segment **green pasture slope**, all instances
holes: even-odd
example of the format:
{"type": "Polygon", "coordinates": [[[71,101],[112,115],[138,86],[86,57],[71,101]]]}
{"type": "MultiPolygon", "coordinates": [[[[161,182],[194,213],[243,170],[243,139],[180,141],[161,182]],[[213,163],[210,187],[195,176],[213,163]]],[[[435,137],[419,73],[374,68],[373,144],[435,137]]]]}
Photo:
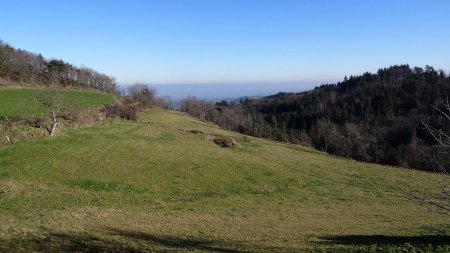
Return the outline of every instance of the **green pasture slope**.
{"type": "Polygon", "coordinates": [[[244,139],[239,135],[199,121],[181,113],[159,109],[153,109],[140,115],[140,122],[115,121],[79,130],[66,130],[62,136],[17,144],[0,149],[0,252],[54,252],[69,251],[92,252],[177,252],[182,251],[205,252],[301,252],[305,251],[352,252],[413,252],[448,252],[450,224],[448,217],[429,212],[405,200],[404,193],[414,189],[419,182],[429,190],[439,181],[436,175],[419,171],[362,163],[331,156],[308,148],[253,138],[244,139]],[[207,137],[214,134],[233,136],[239,143],[235,148],[222,148],[207,137]],[[196,134],[185,130],[199,130],[204,133],[196,134]]]}
{"type": "MultiPolygon", "coordinates": [[[[33,93],[42,89],[32,88],[0,88],[0,120],[2,120],[6,117],[10,119],[25,118],[33,116],[39,116],[46,112],[44,108],[31,100],[33,93]]],[[[75,90],[66,90],[66,96],[79,102],[80,106],[83,108],[98,106],[104,104],[110,104],[114,98],[109,94],[91,91],[75,90]]]]}

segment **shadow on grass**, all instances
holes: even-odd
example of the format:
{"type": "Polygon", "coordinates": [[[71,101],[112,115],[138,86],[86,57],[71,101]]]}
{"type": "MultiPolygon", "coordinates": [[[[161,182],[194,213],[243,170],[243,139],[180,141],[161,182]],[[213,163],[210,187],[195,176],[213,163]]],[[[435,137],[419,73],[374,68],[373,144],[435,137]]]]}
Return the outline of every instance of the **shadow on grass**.
{"type": "Polygon", "coordinates": [[[111,229],[112,234],[127,238],[129,240],[141,240],[146,242],[152,245],[156,244],[165,248],[183,250],[197,250],[211,252],[229,253],[242,252],[250,252],[239,248],[241,247],[235,242],[222,242],[213,240],[190,238],[184,238],[166,235],[156,235],[133,231],[120,230],[116,229],[111,229]],[[227,245],[226,247],[223,245],[227,245]]]}
{"type": "Polygon", "coordinates": [[[139,252],[146,252],[146,251],[112,240],[107,240],[83,234],[65,233],[53,233],[43,236],[38,236],[22,238],[15,238],[7,240],[0,240],[0,252],[117,252],[115,253],[124,252],[136,253],[139,252]]]}
{"type": "Polygon", "coordinates": [[[440,245],[450,245],[450,235],[436,235],[414,236],[396,236],[374,235],[343,235],[341,236],[334,236],[320,237],[324,241],[321,243],[329,244],[352,245],[371,245],[375,244],[380,245],[397,245],[401,244],[422,245],[427,245],[429,244],[437,246],[440,245]]]}
{"type": "Polygon", "coordinates": [[[229,253],[242,252],[251,252],[244,249],[242,244],[235,242],[210,240],[194,238],[184,238],[166,235],[157,235],[133,231],[111,229],[99,237],[86,234],[72,233],[49,233],[45,235],[24,238],[0,239],[0,252],[99,252],[129,252],[133,253],[142,252],[167,251],[174,252],[185,251],[229,253]]]}
{"type": "Polygon", "coordinates": [[[14,116],[0,115],[0,123],[3,123],[7,121],[20,121],[26,119],[26,117],[14,116]]]}
{"type": "Polygon", "coordinates": [[[190,122],[195,124],[205,126],[211,128],[215,128],[220,129],[222,129],[218,127],[214,125],[213,126],[213,122],[211,125],[207,123],[200,122],[192,120],[190,120],[190,122]]]}

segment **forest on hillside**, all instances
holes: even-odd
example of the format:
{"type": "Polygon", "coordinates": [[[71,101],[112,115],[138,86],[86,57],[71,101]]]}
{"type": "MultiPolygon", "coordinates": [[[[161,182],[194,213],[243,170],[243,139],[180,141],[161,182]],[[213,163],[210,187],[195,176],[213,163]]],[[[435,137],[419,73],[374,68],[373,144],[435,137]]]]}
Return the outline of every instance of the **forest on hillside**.
{"type": "Polygon", "coordinates": [[[36,54],[23,50],[14,48],[0,40],[0,77],[9,83],[13,83],[17,85],[59,87],[69,87],[94,89],[109,92],[116,92],[116,83],[115,78],[98,72],[92,69],[85,67],[77,67],[62,60],[44,58],[41,54],[36,54]]]}
{"type": "MultiPolygon", "coordinates": [[[[201,119],[213,122],[224,128],[259,137],[309,146],[329,153],[362,161],[431,170],[436,170],[436,161],[448,171],[450,158],[441,150],[442,146],[430,129],[438,130],[439,135],[449,141],[450,137],[450,112],[448,98],[450,94],[450,76],[442,70],[437,70],[430,66],[412,68],[407,64],[380,69],[375,73],[367,73],[357,76],[345,77],[343,81],[333,84],[325,84],[310,91],[298,93],[281,93],[257,99],[242,99],[237,102],[227,102],[213,103],[189,97],[182,102],[182,110],[201,119]]],[[[0,83],[30,86],[65,87],[94,89],[106,92],[118,92],[114,78],[85,67],[77,67],[62,60],[44,58],[41,54],[37,54],[14,48],[0,41],[0,83]]],[[[169,98],[155,98],[155,91],[141,85],[130,86],[130,100],[126,103],[109,108],[111,112],[125,118],[137,118],[137,108],[134,102],[143,99],[132,94],[148,95],[153,102],[143,107],[158,104],[163,107],[168,107],[169,98]]]]}
{"type": "Polygon", "coordinates": [[[409,64],[380,69],[375,73],[367,73],[357,76],[345,77],[343,81],[335,84],[325,84],[310,91],[298,93],[281,93],[259,99],[243,99],[239,102],[231,103],[224,101],[215,104],[189,97],[183,101],[182,109],[192,115],[215,123],[224,128],[255,136],[281,141],[311,146],[329,153],[362,161],[431,170],[435,169],[435,160],[448,169],[449,159],[444,152],[440,152],[438,143],[426,126],[438,129],[448,137],[450,132],[450,122],[443,113],[448,108],[448,96],[450,92],[450,77],[443,70],[436,70],[431,66],[410,68],[409,64]]]}

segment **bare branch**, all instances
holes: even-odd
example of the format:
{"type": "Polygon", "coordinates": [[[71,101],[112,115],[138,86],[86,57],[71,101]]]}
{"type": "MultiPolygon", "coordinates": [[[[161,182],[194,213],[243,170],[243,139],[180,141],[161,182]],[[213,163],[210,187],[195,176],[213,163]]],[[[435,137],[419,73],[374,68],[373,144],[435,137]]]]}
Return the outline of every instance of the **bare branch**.
{"type": "Polygon", "coordinates": [[[449,130],[448,127],[450,123],[450,106],[448,96],[445,96],[441,101],[440,105],[433,105],[432,108],[442,117],[444,122],[440,123],[441,128],[437,128],[422,120],[421,121],[422,124],[437,144],[432,146],[435,152],[431,152],[428,156],[429,160],[433,165],[433,170],[440,175],[439,181],[436,186],[435,193],[432,194],[424,190],[410,194],[409,198],[414,201],[429,206],[431,211],[446,215],[450,215],[450,179],[448,158],[450,154],[450,133],[444,132],[449,130]]]}
{"type": "Polygon", "coordinates": [[[36,93],[32,95],[32,100],[46,108],[52,121],[51,129],[50,127],[49,132],[50,136],[54,136],[58,125],[58,120],[61,116],[62,110],[68,109],[69,105],[65,96],[64,92],[60,90],[43,90],[36,93]]]}

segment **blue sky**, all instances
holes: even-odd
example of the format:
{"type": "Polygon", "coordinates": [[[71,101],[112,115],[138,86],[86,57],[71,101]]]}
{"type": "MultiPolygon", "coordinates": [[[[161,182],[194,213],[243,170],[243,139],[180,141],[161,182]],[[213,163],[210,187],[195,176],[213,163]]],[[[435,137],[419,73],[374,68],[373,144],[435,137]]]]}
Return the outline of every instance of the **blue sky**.
{"type": "Polygon", "coordinates": [[[84,65],[116,77],[120,85],[138,82],[153,84],[198,84],[237,87],[230,84],[260,84],[261,92],[270,89],[305,89],[321,83],[340,80],[346,75],[357,74],[396,64],[408,63],[413,66],[423,66],[427,64],[450,71],[450,1],[379,0],[375,1],[347,0],[333,1],[269,0],[135,0],[119,1],[109,0],[37,1],[3,0],[0,13],[0,39],[16,47],[40,53],[49,58],[59,58],[79,66],[84,65]]]}

